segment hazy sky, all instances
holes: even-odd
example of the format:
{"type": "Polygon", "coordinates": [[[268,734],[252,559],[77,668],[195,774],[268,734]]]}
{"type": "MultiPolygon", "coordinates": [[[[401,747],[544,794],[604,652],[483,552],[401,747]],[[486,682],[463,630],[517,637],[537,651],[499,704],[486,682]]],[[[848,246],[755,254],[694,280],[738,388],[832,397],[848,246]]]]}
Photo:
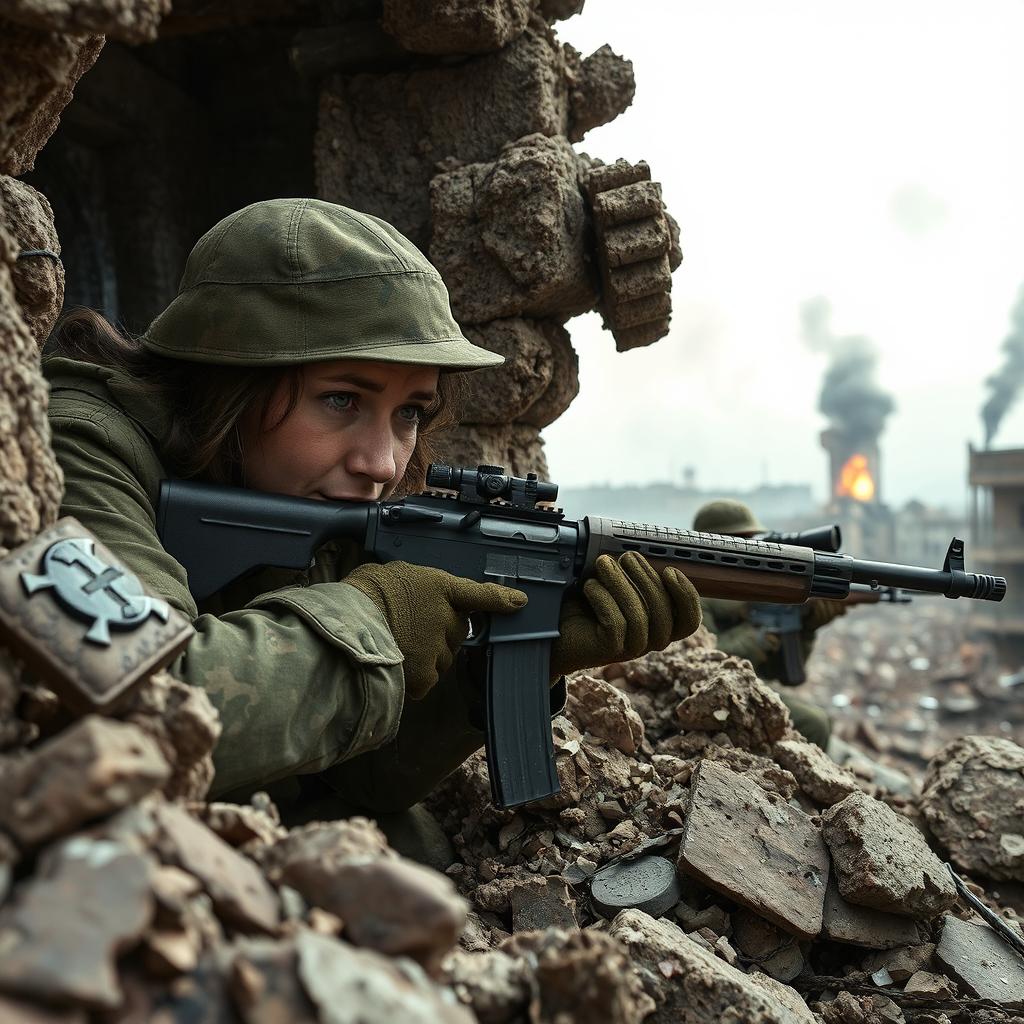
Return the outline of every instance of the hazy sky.
{"type": "MultiPolygon", "coordinates": [[[[561,484],[678,479],[683,465],[694,465],[701,486],[806,480],[824,498],[827,462],[816,438],[825,421],[816,407],[826,356],[809,348],[801,338],[800,307],[819,294],[831,303],[833,330],[870,337],[880,350],[878,379],[897,401],[882,438],[882,497],[899,504],[912,496],[961,508],[966,494],[966,442],[980,443],[984,379],[998,368],[1024,264],[1024,0],[631,0],[587,0],[583,13],[557,26],[559,37],[588,54],[605,42],[633,62],[638,89],[632,106],[615,121],[590,133],[577,148],[603,159],[647,159],[681,228],[684,262],[674,275],[672,331],[650,348],[619,354],[594,313],[569,324],[580,359],[581,394],[563,417],[545,432],[551,476],[561,484]]],[[[1024,400],[1005,417],[996,445],[1024,445],[1024,400]]]]}

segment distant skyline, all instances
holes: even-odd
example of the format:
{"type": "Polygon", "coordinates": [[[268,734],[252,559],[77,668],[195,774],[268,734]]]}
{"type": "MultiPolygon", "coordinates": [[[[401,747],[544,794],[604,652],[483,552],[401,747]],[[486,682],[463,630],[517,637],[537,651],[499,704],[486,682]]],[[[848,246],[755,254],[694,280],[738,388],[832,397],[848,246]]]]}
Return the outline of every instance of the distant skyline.
{"type": "MultiPolygon", "coordinates": [[[[563,417],[544,432],[551,477],[565,486],[605,482],[681,481],[683,467],[693,465],[701,488],[745,488],[764,482],[810,483],[818,499],[827,496],[827,460],[817,438],[827,422],[817,409],[826,356],[810,350],[801,333],[801,305],[819,295],[828,301],[835,333],[866,336],[879,351],[877,381],[896,401],[880,440],[883,499],[898,505],[913,497],[959,510],[966,497],[966,442],[981,444],[985,380],[1003,363],[1000,350],[1024,276],[1024,71],[1017,52],[1024,41],[1024,2],[1003,0],[967,5],[947,0],[821,4],[819,0],[634,0],[627,10],[616,0],[587,0],[582,14],[555,26],[559,37],[587,55],[604,43],[633,62],[638,87],[632,107],[613,122],[591,132],[576,148],[603,159],[646,159],[681,229],[684,263],[674,275],[672,332],[650,348],[618,355],[595,313],[568,324],[581,363],[581,394],[563,417]]],[[[1024,447],[1024,404],[1016,403],[1005,415],[994,445],[1024,447]]]]}

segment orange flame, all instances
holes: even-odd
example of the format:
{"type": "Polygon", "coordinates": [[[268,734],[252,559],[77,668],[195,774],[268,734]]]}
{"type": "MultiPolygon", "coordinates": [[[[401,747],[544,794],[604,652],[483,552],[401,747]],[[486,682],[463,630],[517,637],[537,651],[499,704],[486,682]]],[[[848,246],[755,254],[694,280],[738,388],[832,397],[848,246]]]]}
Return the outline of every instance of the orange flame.
{"type": "Polygon", "coordinates": [[[875,483],[869,471],[867,458],[860,454],[854,454],[846,462],[841,469],[837,489],[837,496],[849,496],[860,502],[868,502],[874,499],[876,490],[875,483]]]}

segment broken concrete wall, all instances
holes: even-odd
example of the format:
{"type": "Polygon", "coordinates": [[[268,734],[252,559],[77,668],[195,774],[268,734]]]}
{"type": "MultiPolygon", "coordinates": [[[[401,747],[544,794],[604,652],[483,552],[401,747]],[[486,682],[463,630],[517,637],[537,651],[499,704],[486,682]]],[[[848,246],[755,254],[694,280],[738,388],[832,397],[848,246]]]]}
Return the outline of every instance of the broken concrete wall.
{"type": "Polygon", "coordinates": [[[385,3],[382,25],[404,49],[447,59],[382,74],[336,72],[323,80],[316,150],[317,190],[322,197],[364,209],[394,223],[430,256],[446,280],[458,322],[486,347],[489,336],[502,341],[496,349],[511,357],[506,342],[518,332],[527,349],[505,369],[469,376],[470,400],[463,423],[444,444],[444,457],[458,464],[487,463],[546,474],[540,430],[568,407],[577,386],[574,355],[561,344],[537,376],[550,378],[558,392],[542,397],[529,392],[520,406],[523,357],[537,366],[538,348],[519,327],[502,326],[502,320],[530,320],[542,335],[551,336],[570,317],[600,306],[621,350],[655,341],[668,331],[670,258],[678,264],[670,223],[658,193],[642,209],[623,198],[617,208],[630,210],[602,233],[594,210],[598,194],[625,181],[586,188],[596,162],[571,148],[590,129],[617,117],[633,100],[633,66],[606,46],[587,59],[558,40],[552,23],[577,5],[547,5],[521,0],[468,4],[451,0],[420,0],[413,4],[385,3]],[[605,265],[620,267],[654,259],[655,273],[640,268],[608,275],[605,265]],[[624,302],[631,305],[618,317],[608,311],[624,302]]]}

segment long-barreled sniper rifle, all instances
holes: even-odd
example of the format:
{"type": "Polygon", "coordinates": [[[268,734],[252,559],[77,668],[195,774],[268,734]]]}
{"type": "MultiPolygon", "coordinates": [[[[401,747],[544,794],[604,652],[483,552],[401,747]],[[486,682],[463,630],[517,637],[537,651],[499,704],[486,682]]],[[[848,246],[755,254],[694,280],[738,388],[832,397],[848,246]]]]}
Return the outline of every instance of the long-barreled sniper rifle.
{"type": "Polygon", "coordinates": [[[965,571],[963,541],[953,538],[942,569],[886,564],[802,547],[587,516],[577,522],[549,506],[557,497],[557,486],[531,475],[520,479],[493,465],[467,469],[430,465],[427,486],[440,490],[377,503],[329,502],[177,480],[162,482],[157,526],[164,548],[186,568],[191,594],[199,601],[262,566],[307,569],[321,545],[338,537],[352,538],[379,562],[398,560],[440,568],[458,576],[516,587],[528,595],[528,603],[515,614],[496,616],[471,642],[484,646],[486,670],[486,751],[493,797],[500,806],[512,806],[559,792],[550,727],[549,687],[550,645],[557,636],[563,595],[586,578],[599,555],[639,551],[658,569],[671,565],[685,573],[702,596],[792,605],[817,597],[843,600],[853,585],[899,588],[986,600],[1002,600],[1006,589],[1005,579],[965,571]]]}
{"type": "MultiPolygon", "coordinates": [[[[799,685],[806,681],[806,677],[802,639],[804,622],[802,607],[773,603],[751,603],[748,610],[749,622],[765,633],[777,637],[779,646],[778,681],[786,685],[799,685]]],[[[795,532],[767,532],[756,535],[756,539],[771,543],[808,547],[821,552],[838,553],[843,542],[840,524],[830,524],[795,532]]],[[[906,604],[912,602],[909,594],[897,587],[852,583],[844,600],[845,605],[885,603],[906,604]]]]}

